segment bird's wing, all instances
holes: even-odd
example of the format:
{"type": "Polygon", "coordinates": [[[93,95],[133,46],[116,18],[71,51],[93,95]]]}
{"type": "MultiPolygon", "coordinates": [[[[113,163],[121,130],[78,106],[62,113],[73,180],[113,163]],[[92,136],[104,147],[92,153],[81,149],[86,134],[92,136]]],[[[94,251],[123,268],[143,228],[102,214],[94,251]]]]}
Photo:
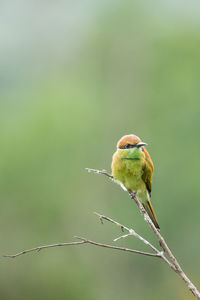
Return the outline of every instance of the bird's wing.
{"type": "Polygon", "coordinates": [[[144,146],[143,150],[144,148],[145,158],[145,163],[144,165],[142,178],[150,195],[151,195],[152,185],[152,179],[154,166],[150,156],[148,152],[144,146]]]}

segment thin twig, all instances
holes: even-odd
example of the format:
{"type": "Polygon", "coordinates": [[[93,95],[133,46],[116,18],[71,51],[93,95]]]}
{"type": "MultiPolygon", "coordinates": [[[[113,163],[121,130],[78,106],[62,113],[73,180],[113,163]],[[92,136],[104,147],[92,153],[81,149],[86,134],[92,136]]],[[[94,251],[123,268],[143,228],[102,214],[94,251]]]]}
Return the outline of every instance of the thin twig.
{"type": "Polygon", "coordinates": [[[38,252],[44,249],[55,247],[66,246],[76,245],[89,244],[101,247],[113,249],[121,251],[125,251],[127,252],[139,254],[148,256],[157,257],[161,258],[161,257],[160,253],[155,254],[153,253],[146,252],[132,249],[110,245],[101,243],[86,239],[86,238],[76,236],[77,239],[82,240],[78,242],[64,243],[51,244],[49,245],[40,246],[26,250],[24,250],[18,253],[11,255],[3,255],[3,257],[14,258],[15,258],[24,254],[26,254],[32,252],[38,252]]]}
{"type": "Polygon", "coordinates": [[[122,229],[127,231],[129,233],[126,235],[124,235],[114,240],[115,241],[119,240],[120,238],[124,238],[128,236],[133,236],[140,240],[146,245],[151,248],[154,252],[162,258],[169,266],[171,268],[175,271],[176,269],[174,265],[167,259],[162,251],[160,251],[148,241],[142,237],[142,236],[135,232],[136,231],[132,229],[108,217],[103,215],[96,212],[93,213],[98,216],[102,224],[103,220],[105,220],[110,222],[116,225],[122,229]]]}
{"type": "Polygon", "coordinates": [[[129,236],[131,236],[131,234],[127,234],[120,236],[114,239],[113,241],[115,242],[121,239],[123,239],[129,236]]]}
{"type": "MultiPolygon", "coordinates": [[[[133,230],[106,216],[96,213],[95,213],[100,219],[102,224],[104,219],[120,227],[122,231],[127,231],[128,233],[121,236],[115,239],[114,242],[122,238],[126,238],[128,236],[133,236],[141,240],[145,244],[152,249],[156,253],[151,253],[137,250],[110,245],[104,244],[89,240],[85,238],[81,237],[76,237],[81,241],[77,242],[65,243],[60,243],[41,246],[22,251],[18,253],[11,255],[3,255],[4,257],[13,258],[20,256],[27,253],[34,252],[38,252],[44,249],[63,246],[78,245],[85,244],[89,244],[101,247],[134,253],[148,256],[161,258],[171,268],[182,278],[190,290],[196,298],[200,300],[200,293],[194,285],[189,279],[183,271],[180,266],[175,257],[172,253],[164,239],[151,220],[145,209],[137,197],[135,192],[129,191],[126,188],[122,183],[118,182],[123,190],[128,192],[130,196],[136,203],[141,213],[143,214],[144,218],[148,223],[157,237],[164,252],[159,250],[149,242],[133,230]],[[169,256],[170,261],[166,258],[165,253],[169,256]]],[[[98,174],[102,174],[108,177],[113,180],[113,176],[109,174],[106,170],[99,170],[91,169],[87,168],[86,171],[98,174]]]]}
{"type": "Polygon", "coordinates": [[[111,245],[101,243],[92,241],[81,237],[76,237],[79,239],[80,239],[86,243],[102,247],[107,248],[123,251],[134,253],[135,253],[148,256],[157,257],[161,258],[161,257],[160,253],[156,254],[142,251],[132,249],[121,247],[119,247],[111,245]]]}
{"type": "Polygon", "coordinates": [[[24,250],[18,253],[11,255],[3,255],[3,257],[14,258],[15,258],[24,254],[26,254],[30,252],[38,252],[44,249],[56,247],[68,246],[73,245],[77,245],[84,244],[87,242],[83,240],[78,242],[64,243],[59,243],[47,245],[40,246],[26,250],[24,250]]]}
{"type": "Polygon", "coordinates": [[[113,176],[107,172],[107,171],[103,169],[104,170],[98,170],[89,168],[85,168],[89,173],[92,172],[98,174],[102,174],[112,179],[113,179],[113,176]]]}
{"type": "MultiPolygon", "coordinates": [[[[137,197],[135,192],[134,192],[127,190],[125,186],[121,183],[120,184],[121,188],[129,193],[130,197],[134,200],[138,207],[140,211],[143,215],[145,220],[146,220],[158,239],[162,248],[163,248],[164,252],[167,253],[171,261],[171,265],[169,265],[169,262],[163,253],[162,259],[181,277],[188,287],[189,289],[197,299],[200,299],[200,293],[196,287],[190,280],[183,271],[179,264],[177,260],[170,249],[169,248],[163,237],[157,229],[150,218],[145,209],[137,197]]],[[[113,179],[113,176],[109,174],[106,170],[96,170],[87,168],[87,171],[99,174],[102,174],[113,179]]],[[[101,215],[101,220],[106,218],[106,220],[110,219],[106,217],[104,218],[101,215]]],[[[113,223],[113,221],[109,220],[109,221],[113,223]]],[[[119,222],[117,225],[120,226],[119,222]]],[[[125,227],[122,228],[126,229],[125,227]]]]}
{"type": "Polygon", "coordinates": [[[96,212],[93,213],[98,216],[100,219],[101,220],[106,220],[112,223],[113,223],[124,230],[126,230],[129,234],[130,235],[134,236],[139,239],[145,244],[150,247],[153,251],[157,253],[160,252],[160,251],[149,242],[138,234],[132,229],[130,229],[127,227],[112,219],[106,216],[100,214],[96,212]]]}

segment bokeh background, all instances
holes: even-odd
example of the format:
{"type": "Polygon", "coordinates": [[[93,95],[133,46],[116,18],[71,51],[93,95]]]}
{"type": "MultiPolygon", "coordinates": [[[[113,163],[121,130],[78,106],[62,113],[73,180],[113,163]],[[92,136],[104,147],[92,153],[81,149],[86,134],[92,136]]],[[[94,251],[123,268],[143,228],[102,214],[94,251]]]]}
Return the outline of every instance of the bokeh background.
{"type": "MultiPolygon", "coordinates": [[[[121,232],[111,224],[101,225],[92,212],[96,211],[105,214],[134,229],[158,246],[153,234],[126,193],[102,176],[86,173],[85,167],[110,169],[111,157],[116,147],[117,140],[124,134],[135,133],[149,144],[148,149],[155,164],[152,200],[162,232],[189,277],[200,288],[200,225],[199,177],[200,159],[200,34],[199,1],[184,2],[180,1],[102,1],[92,0],[70,1],[49,1],[18,0],[14,1],[1,1],[0,8],[1,23],[0,30],[0,137],[1,141],[0,154],[0,254],[8,254],[40,245],[74,240],[74,235],[84,236],[97,241],[111,243],[121,232]]],[[[74,247],[56,248],[26,255],[13,260],[1,258],[0,287],[0,298],[5,300],[60,299],[79,300],[138,299],[193,299],[182,280],[163,263],[157,259],[84,245],[74,247]]],[[[132,237],[116,244],[145,250],[145,246],[132,237]]]]}

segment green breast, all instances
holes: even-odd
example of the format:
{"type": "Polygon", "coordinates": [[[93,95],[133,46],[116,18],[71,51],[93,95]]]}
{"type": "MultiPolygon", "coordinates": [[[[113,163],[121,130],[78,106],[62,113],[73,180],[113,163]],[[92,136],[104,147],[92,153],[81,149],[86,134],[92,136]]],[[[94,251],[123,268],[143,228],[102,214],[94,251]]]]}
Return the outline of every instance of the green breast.
{"type": "Polygon", "coordinates": [[[117,155],[114,160],[113,162],[112,169],[112,173],[114,177],[114,179],[118,180],[124,184],[126,188],[134,191],[141,190],[145,190],[146,188],[145,184],[142,178],[143,170],[144,163],[142,158],[136,157],[126,157],[125,155],[121,156],[117,155]]]}

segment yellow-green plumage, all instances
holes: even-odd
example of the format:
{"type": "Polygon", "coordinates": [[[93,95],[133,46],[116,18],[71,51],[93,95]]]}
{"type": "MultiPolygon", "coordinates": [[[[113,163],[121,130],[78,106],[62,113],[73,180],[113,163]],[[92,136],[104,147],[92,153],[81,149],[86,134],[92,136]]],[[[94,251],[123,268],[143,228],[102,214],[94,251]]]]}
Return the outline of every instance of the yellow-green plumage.
{"type": "Polygon", "coordinates": [[[148,152],[144,146],[145,143],[141,142],[140,138],[134,135],[128,135],[121,138],[117,145],[117,151],[114,153],[111,166],[112,170],[112,174],[115,180],[122,182],[127,189],[132,191],[136,191],[138,197],[142,203],[153,222],[155,226],[159,229],[159,226],[156,220],[156,217],[152,206],[150,200],[152,185],[153,163],[148,152]]]}

